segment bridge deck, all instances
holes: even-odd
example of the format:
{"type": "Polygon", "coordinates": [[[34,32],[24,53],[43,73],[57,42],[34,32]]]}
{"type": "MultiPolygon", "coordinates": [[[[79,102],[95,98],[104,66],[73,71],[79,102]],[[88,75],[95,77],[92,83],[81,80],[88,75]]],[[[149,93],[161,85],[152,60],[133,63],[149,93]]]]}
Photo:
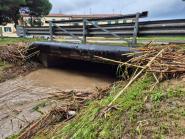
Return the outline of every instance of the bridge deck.
{"type": "Polygon", "coordinates": [[[40,54],[45,55],[51,55],[57,57],[65,58],[70,59],[87,61],[98,62],[102,62],[102,60],[96,58],[93,56],[98,56],[108,58],[115,60],[123,61],[127,61],[129,58],[126,56],[124,56],[121,54],[132,53],[136,52],[136,50],[129,48],[131,47],[115,46],[96,45],[88,44],[76,44],[68,43],[50,42],[35,42],[29,47],[31,48],[35,48],[40,51],[40,54]]]}

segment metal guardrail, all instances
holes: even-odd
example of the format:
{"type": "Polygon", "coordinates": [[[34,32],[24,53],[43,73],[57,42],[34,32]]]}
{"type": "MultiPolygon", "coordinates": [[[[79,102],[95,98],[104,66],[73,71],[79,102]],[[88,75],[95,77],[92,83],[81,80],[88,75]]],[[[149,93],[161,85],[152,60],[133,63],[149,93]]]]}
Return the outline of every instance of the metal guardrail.
{"type": "MultiPolygon", "coordinates": [[[[133,18],[135,22],[127,23],[103,24],[101,25],[96,24],[92,21],[102,20],[100,21],[109,20],[117,20],[117,18],[121,19],[121,17],[106,18],[88,19],[79,20],[78,21],[79,22],[83,24],[79,25],[80,26],[68,24],[66,25],[56,25],[60,22],[59,21],[55,22],[50,22],[50,26],[44,27],[25,27],[19,28],[20,32],[22,30],[22,34],[20,35],[50,35],[52,39],[54,35],[55,36],[72,36],[73,38],[81,40],[84,43],[86,43],[86,37],[116,37],[126,41],[130,46],[134,46],[137,42],[137,37],[159,36],[185,36],[185,19],[168,20],[148,21],[139,22],[139,17],[144,17],[148,14],[144,13],[140,13],[129,15],[124,16],[124,18],[133,18]],[[132,38],[131,41],[126,38],[132,38]]],[[[77,21],[78,20],[73,20],[71,21],[60,21],[61,22],[60,23],[65,24],[68,22],[72,23],[77,21]]]]}
{"type": "MultiPolygon", "coordinates": [[[[50,35],[51,41],[53,38],[53,36],[70,36],[81,41],[84,45],[87,41],[87,37],[96,37],[100,36],[111,37],[115,37],[128,43],[129,46],[135,46],[137,42],[138,27],[139,23],[139,18],[142,18],[147,16],[149,12],[143,12],[141,13],[131,14],[127,15],[110,17],[100,18],[87,18],[74,20],[56,21],[49,21],[49,26],[47,27],[42,27],[38,28],[32,27],[18,27],[17,29],[17,33],[19,36],[32,35],[50,35]],[[102,22],[109,21],[117,21],[121,19],[131,19],[133,25],[132,26],[129,31],[130,31],[129,35],[120,35],[120,30],[117,32],[111,29],[109,29],[110,24],[103,24],[105,25],[96,24],[95,21],[104,21],[102,22]],[[75,23],[79,23],[81,25],[74,25],[75,23]],[[125,37],[129,36],[129,39],[125,37]]],[[[128,23],[122,23],[123,25],[128,23]]]]}
{"type": "Polygon", "coordinates": [[[152,21],[148,21],[139,23],[139,31],[138,36],[142,36],[140,37],[147,36],[185,36],[185,19],[178,19],[174,20],[166,20],[152,21]]]}
{"type": "MultiPolygon", "coordinates": [[[[108,21],[112,20],[127,19],[134,19],[136,18],[136,14],[126,14],[128,15],[123,15],[110,17],[106,17],[92,18],[85,18],[89,21],[108,21]]],[[[52,23],[78,23],[83,22],[83,19],[76,19],[72,20],[66,20],[56,21],[52,21],[52,23]]],[[[148,16],[148,12],[147,11],[143,11],[145,12],[139,13],[139,18],[142,18],[148,16]]],[[[46,21],[46,23],[48,23],[51,21],[46,21]]]]}

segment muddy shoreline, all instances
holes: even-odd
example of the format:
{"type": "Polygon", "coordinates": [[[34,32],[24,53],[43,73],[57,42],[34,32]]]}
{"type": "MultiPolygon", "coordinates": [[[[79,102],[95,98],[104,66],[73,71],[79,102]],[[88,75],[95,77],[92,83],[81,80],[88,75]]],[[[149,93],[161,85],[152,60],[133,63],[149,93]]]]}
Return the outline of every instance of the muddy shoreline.
{"type": "Polygon", "coordinates": [[[66,97],[62,98],[57,96],[70,94],[72,91],[77,93],[82,92],[82,94],[88,94],[87,98],[93,98],[100,89],[109,87],[116,79],[106,74],[95,72],[85,72],[85,70],[80,71],[76,69],[69,69],[55,68],[51,69],[39,68],[37,66],[34,68],[27,68],[27,70],[17,67],[10,70],[5,70],[5,75],[10,75],[12,72],[14,76],[7,76],[9,77],[4,79],[7,80],[1,83],[0,84],[0,135],[3,139],[11,135],[19,133],[20,131],[34,121],[38,120],[40,118],[45,114],[49,112],[56,107],[65,107],[69,105],[71,101],[73,97],[71,96],[66,97]]]}

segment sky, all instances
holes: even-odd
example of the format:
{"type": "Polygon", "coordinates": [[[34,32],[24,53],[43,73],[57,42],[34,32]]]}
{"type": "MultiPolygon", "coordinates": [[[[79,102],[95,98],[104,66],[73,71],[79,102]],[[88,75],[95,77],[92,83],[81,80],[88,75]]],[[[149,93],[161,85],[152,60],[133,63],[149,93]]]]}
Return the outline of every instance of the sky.
{"type": "Polygon", "coordinates": [[[149,11],[149,14],[148,19],[170,19],[185,18],[185,1],[181,0],[50,0],[50,1],[53,5],[53,7],[51,13],[75,14],[113,14],[111,13],[118,14],[127,14],[145,11],[149,11]]]}

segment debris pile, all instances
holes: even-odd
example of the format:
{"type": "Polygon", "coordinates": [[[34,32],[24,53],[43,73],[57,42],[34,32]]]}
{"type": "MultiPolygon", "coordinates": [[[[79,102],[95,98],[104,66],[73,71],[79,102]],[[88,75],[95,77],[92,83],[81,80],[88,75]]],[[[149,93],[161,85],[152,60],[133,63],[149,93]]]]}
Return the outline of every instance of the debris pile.
{"type": "MultiPolygon", "coordinates": [[[[133,53],[125,54],[129,57],[131,57],[129,61],[126,62],[118,61],[112,59],[108,59],[104,57],[94,56],[94,57],[99,59],[103,61],[110,62],[118,64],[120,64],[122,68],[122,66],[130,67],[138,70],[136,70],[136,71],[144,69],[145,72],[151,72],[156,75],[159,79],[160,80],[164,79],[177,77],[185,73],[185,50],[181,47],[182,48],[175,46],[177,45],[165,45],[163,46],[151,46],[140,48],[137,49],[138,53],[133,53]],[[148,65],[146,64],[151,63],[148,65]]],[[[126,55],[124,54],[123,54],[124,56],[126,55]]]]}
{"type": "Polygon", "coordinates": [[[27,60],[33,56],[39,53],[40,52],[34,52],[33,54],[29,54],[28,56],[28,50],[31,48],[28,48],[28,44],[24,43],[19,43],[16,45],[12,45],[4,46],[4,47],[2,46],[0,50],[0,58],[3,62],[4,61],[15,64],[19,65],[23,65],[26,61],[27,60]]]}
{"type": "Polygon", "coordinates": [[[40,53],[37,51],[32,52],[34,53],[29,53],[28,55],[28,50],[30,50],[31,49],[27,47],[30,45],[26,43],[20,43],[13,45],[9,45],[1,46],[0,49],[0,61],[2,61],[8,65],[2,72],[1,75],[0,82],[2,82],[8,79],[10,79],[18,76],[19,75],[25,75],[39,68],[40,66],[41,65],[37,62],[30,61],[29,59],[40,53]]]}
{"type": "Polygon", "coordinates": [[[185,50],[177,47],[173,45],[169,46],[153,47],[141,48],[140,51],[142,51],[142,55],[135,57],[134,57],[129,61],[131,64],[140,66],[144,68],[144,67],[152,58],[156,57],[150,66],[146,69],[148,72],[152,72],[157,74],[161,77],[160,78],[176,77],[184,73],[185,73],[185,50]],[[157,54],[161,51],[162,51],[160,55],[156,56],[157,54]]]}
{"type": "Polygon", "coordinates": [[[48,126],[64,120],[72,118],[74,115],[75,117],[75,113],[74,111],[70,111],[66,109],[62,108],[58,108],[53,110],[48,114],[46,115],[38,121],[29,125],[25,130],[19,137],[19,139],[26,139],[30,138],[36,133],[43,128],[49,127],[48,126]]]}
{"type": "Polygon", "coordinates": [[[101,99],[107,95],[108,94],[108,90],[111,88],[109,87],[105,88],[95,88],[98,90],[91,92],[93,91],[80,91],[76,90],[68,91],[59,92],[51,93],[51,97],[47,99],[58,100],[65,100],[65,102],[68,102],[68,105],[72,105],[71,106],[75,104],[75,106],[80,105],[78,106],[83,106],[85,102],[89,101],[87,100],[97,99],[101,99]]]}
{"type": "Polygon", "coordinates": [[[20,134],[19,139],[25,139],[33,137],[33,136],[44,128],[46,128],[59,122],[64,122],[69,120],[75,116],[77,111],[81,109],[87,101],[95,99],[101,99],[106,96],[108,95],[108,90],[111,88],[109,87],[105,88],[97,88],[97,90],[93,92],[91,91],[78,91],[76,90],[59,92],[51,93],[51,97],[47,98],[53,100],[60,100],[60,101],[65,103],[65,105],[63,106],[57,106],[54,109],[37,121],[32,123],[24,129],[22,133],[20,134]]]}

